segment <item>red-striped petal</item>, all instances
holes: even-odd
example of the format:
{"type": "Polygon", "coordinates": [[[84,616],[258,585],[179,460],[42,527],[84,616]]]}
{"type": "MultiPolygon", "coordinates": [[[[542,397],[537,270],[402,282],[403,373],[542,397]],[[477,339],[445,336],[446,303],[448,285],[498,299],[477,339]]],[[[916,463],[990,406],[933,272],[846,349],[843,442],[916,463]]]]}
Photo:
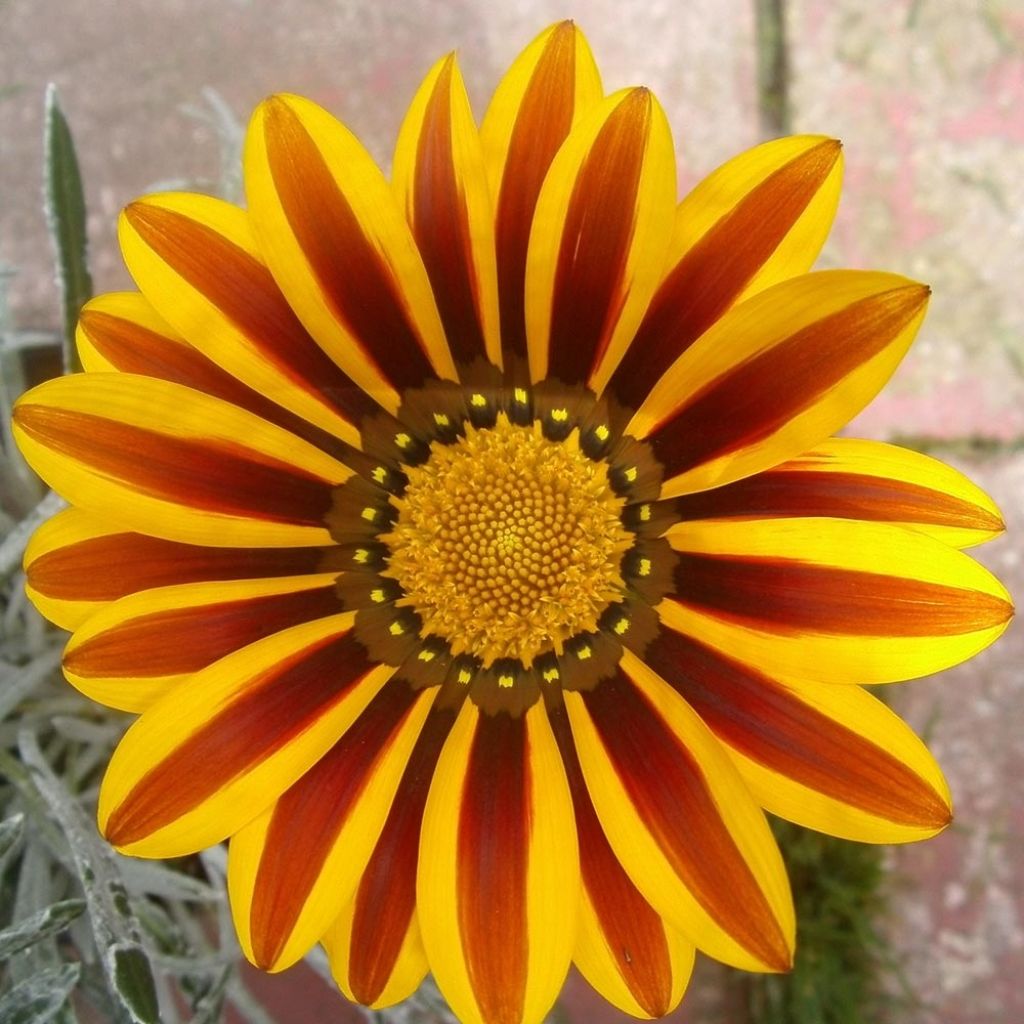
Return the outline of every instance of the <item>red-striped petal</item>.
{"type": "Polygon", "coordinates": [[[929,289],[894,275],[853,271],[824,271],[792,279],[758,294],[730,310],[671,366],[648,396],[627,429],[636,437],[648,439],[665,471],[662,495],[670,497],[723,485],[794,458],[837,431],[877,393],[905,354],[924,316],[929,289]]]}
{"type": "Polygon", "coordinates": [[[1005,527],[998,509],[988,496],[958,471],[925,455],[880,442],[837,438],[777,467],[718,488],[675,498],[671,505],[680,520],[826,517],[887,523],[914,528],[960,548],[980,543],[1000,534],[1005,527]]]}
{"type": "Polygon", "coordinates": [[[669,1013],[682,999],[694,963],[694,947],[675,929],[666,923],[641,895],[614,854],[601,827],[586,787],[564,708],[551,712],[552,727],[557,740],[570,786],[579,841],[583,898],[574,962],[593,987],[615,1005],[634,1016],[657,1018],[669,1013]]]}
{"type": "Polygon", "coordinates": [[[461,1020],[491,1024],[539,1024],[561,989],[571,958],[579,893],[579,863],[570,797],[561,760],[541,701],[517,718],[503,712],[488,716],[467,700],[446,742],[428,797],[420,846],[417,893],[421,930],[433,974],[450,1005],[461,1020]]]}
{"type": "Polygon", "coordinates": [[[431,712],[413,750],[386,822],[350,904],[324,936],[324,944],[330,958],[333,974],[343,992],[352,1000],[375,1008],[396,1003],[410,995],[428,970],[416,916],[416,875],[422,817],[437,760],[456,716],[452,707],[435,707],[431,712]]]}
{"type": "Polygon", "coordinates": [[[767,825],[724,751],[686,704],[636,659],[627,654],[620,673],[587,692],[566,694],[566,705],[588,789],[605,834],[631,880],[656,909],[710,955],[749,970],[787,970],[791,964],[794,923],[784,868],[767,825]]]}
{"type": "Polygon", "coordinates": [[[77,509],[67,509],[42,525],[35,533],[24,555],[28,596],[45,616],[67,630],[75,630],[102,606],[130,594],[159,587],[193,583],[305,575],[330,570],[333,548],[302,547],[282,548],[226,548],[186,544],[121,530],[100,518],[77,509]]]}
{"type": "Polygon", "coordinates": [[[358,420],[377,407],[305,330],[278,287],[257,250],[246,212],[213,198],[193,194],[171,193],[147,197],[128,206],[122,216],[119,233],[124,258],[139,288],[161,317],[211,360],[261,394],[350,444],[358,444],[358,420]]]}
{"type": "Polygon", "coordinates": [[[977,653],[1002,633],[1014,612],[1008,593],[989,572],[960,551],[919,532],[883,524],[835,519],[770,519],[742,521],[704,520],[679,524],[667,536],[677,554],[673,593],[658,609],[668,625],[726,653],[743,651],[743,657],[773,676],[823,682],[878,683],[908,679],[949,667],[977,653]]]}
{"type": "Polygon", "coordinates": [[[117,373],[57,378],[26,393],[15,406],[14,429],[21,451],[46,482],[80,508],[110,517],[125,528],[185,542],[250,546],[328,543],[331,537],[324,524],[333,501],[334,487],[352,475],[349,469],[292,434],[237,407],[179,385],[153,378],[117,373]]]}
{"type": "Polygon", "coordinates": [[[585,383],[600,392],[633,335],[656,286],[670,238],[675,194],[675,161],[670,129],[661,107],[646,89],[631,89],[613,95],[588,114],[574,128],[552,162],[537,201],[526,264],[526,322],[531,375],[535,381],[551,376],[568,383],[585,383]]]}
{"type": "Polygon", "coordinates": [[[336,586],[336,572],[317,576],[176,585],[127,596],[98,612],[74,634],[65,651],[62,665],[69,682],[96,701],[128,711],[142,712],[184,678],[263,637],[301,623],[343,612],[336,586]]]}
{"type": "Polygon", "coordinates": [[[396,410],[399,391],[419,386],[435,376],[454,379],[455,373],[425,268],[393,192],[366,151],[347,129],[316,104],[295,95],[268,98],[254,113],[247,136],[245,167],[251,217],[263,253],[278,283],[303,323],[348,374],[390,411],[396,410]]]}
{"type": "Polygon", "coordinates": [[[99,816],[101,829],[112,844],[134,855],[168,857],[196,851],[228,837],[257,816],[325,754],[390,676],[392,669],[375,667],[351,633],[352,615],[341,615],[298,626],[260,641],[211,665],[156,703],[129,730],[114,753],[101,790],[99,816]]]}
{"type": "Polygon", "coordinates": [[[704,180],[679,206],[668,269],[626,354],[610,383],[611,391],[624,403],[637,409],[660,376],[699,337],[738,300],[781,280],[809,270],[825,237],[837,204],[841,171],[841,146],[832,139],[807,136],[769,141],[733,159],[704,180]]]}
{"type": "Polygon", "coordinates": [[[480,128],[495,202],[497,261],[503,350],[524,359],[527,351],[524,304],[528,242],[538,196],[551,163],[578,117],[600,100],[602,92],[598,73],[585,39],[573,23],[566,21],[545,30],[515,61],[497,89],[480,128]]]}
{"type": "Polygon", "coordinates": [[[460,71],[453,53],[439,62],[430,72],[411,104],[398,139],[394,161],[395,186],[426,267],[453,358],[462,365],[484,357],[501,366],[494,233],[494,216],[487,183],[482,147],[460,71]]]}
{"type": "Polygon", "coordinates": [[[938,768],[923,746],[889,709],[857,687],[828,687],[775,680],[754,667],[666,628],[645,653],[645,661],[688,702],[736,756],[741,771],[766,809],[812,827],[860,841],[891,842],[925,838],[943,829],[950,821],[949,794],[938,768]]]}
{"type": "Polygon", "coordinates": [[[345,458],[350,454],[344,442],[271,400],[219,366],[181,337],[157,315],[145,298],[140,293],[109,293],[91,300],[82,310],[77,331],[78,349],[84,368],[91,372],[118,371],[154,377],[186,386],[224,400],[277,424],[320,447],[336,457],[345,458]]]}
{"type": "Polygon", "coordinates": [[[308,952],[351,899],[385,821],[411,751],[437,691],[415,691],[405,683],[394,681],[384,687],[337,743],[265,813],[232,837],[228,881],[236,927],[245,953],[261,969],[276,971],[287,968],[308,952]]]}

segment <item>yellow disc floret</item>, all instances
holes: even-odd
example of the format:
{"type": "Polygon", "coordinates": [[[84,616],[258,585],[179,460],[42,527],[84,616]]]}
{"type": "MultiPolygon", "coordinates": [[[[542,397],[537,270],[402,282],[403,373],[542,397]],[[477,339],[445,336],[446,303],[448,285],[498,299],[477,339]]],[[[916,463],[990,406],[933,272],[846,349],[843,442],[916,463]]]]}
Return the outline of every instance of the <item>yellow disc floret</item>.
{"type": "Polygon", "coordinates": [[[445,638],[454,652],[475,654],[487,665],[499,658],[516,658],[528,666],[539,653],[551,650],[561,654],[563,642],[575,634],[596,629],[602,610],[622,596],[621,557],[634,540],[619,518],[623,502],[610,488],[606,463],[592,461],[579,449],[577,433],[558,443],[544,438],[538,423],[530,427],[513,425],[503,415],[492,428],[468,430],[452,445],[434,444],[425,464],[407,469],[409,484],[401,498],[394,499],[400,513],[391,531],[382,537],[391,551],[386,574],[399,582],[405,595],[400,602],[413,608],[422,619],[424,632],[445,638]]]}

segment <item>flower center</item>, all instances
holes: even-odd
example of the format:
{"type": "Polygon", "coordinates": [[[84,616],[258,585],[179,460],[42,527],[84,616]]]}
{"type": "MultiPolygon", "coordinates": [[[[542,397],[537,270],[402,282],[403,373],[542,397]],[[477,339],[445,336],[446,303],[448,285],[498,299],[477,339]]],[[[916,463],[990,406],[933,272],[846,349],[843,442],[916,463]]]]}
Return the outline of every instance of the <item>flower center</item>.
{"type": "Polygon", "coordinates": [[[538,654],[551,650],[561,654],[563,642],[578,633],[596,630],[601,612],[624,593],[619,563],[635,537],[620,521],[624,499],[614,493],[609,483],[606,463],[592,460],[580,450],[576,431],[561,443],[545,439],[538,424],[517,427],[502,413],[493,427],[479,429],[467,424],[466,433],[450,446],[435,442],[425,463],[406,469],[409,483],[401,497],[394,500],[399,512],[391,531],[381,537],[390,550],[386,575],[398,580],[405,595],[398,603],[411,606],[421,618],[424,632],[445,638],[454,654],[468,653],[479,657],[486,667],[499,658],[516,658],[528,667],[538,654]]]}

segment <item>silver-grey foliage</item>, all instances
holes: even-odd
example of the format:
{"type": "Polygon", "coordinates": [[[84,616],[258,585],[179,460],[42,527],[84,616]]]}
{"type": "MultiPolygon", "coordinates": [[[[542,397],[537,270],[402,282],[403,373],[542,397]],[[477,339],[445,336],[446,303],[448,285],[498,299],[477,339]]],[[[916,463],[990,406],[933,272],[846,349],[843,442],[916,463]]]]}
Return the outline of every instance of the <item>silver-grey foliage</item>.
{"type": "Polygon", "coordinates": [[[42,971],[0,996],[0,1024],[43,1024],[56,1018],[65,1007],[66,1002],[78,980],[81,968],[76,964],[64,964],[63,966],[42,971]]]}

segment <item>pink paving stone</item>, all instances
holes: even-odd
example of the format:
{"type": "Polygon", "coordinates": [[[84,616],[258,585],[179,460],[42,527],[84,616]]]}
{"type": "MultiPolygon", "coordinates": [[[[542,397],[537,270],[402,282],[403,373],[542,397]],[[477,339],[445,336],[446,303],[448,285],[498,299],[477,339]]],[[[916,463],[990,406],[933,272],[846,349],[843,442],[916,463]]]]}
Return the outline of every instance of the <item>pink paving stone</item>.
{"type": "MultiPolygon", "coordinates": [[[[365,1016],[341,996],[337,989],[330,985],[306,964],[301,963],[280,974],[268,975],[244,962],[240,968],[242,982],[274,1018],[282,1024],[365,1024],[365,1016]]],[[[244,1019],[233,1010],[225,1024],[245,1024],[244,1019]]]]}
{"type": "Polygon", "coordinates": [[[1018,58],[1008,58],[1000,61],[992,68],[987,80],[984,94],[978,97],[977,104],[965,114],[950,120],[944,127],[947,138],[957,141],[968,143],[991,137],[1002,138],[1024,145],[1024,112],[1020,101],[1024,93],[1024,63],[1018,58]]]}
{"type": "MultiPolygon", "coordinates": [[[[1018,618],[996,644],[966,664],[933,677],[891,689],[894,705],[926,740],[945,772],[953,795],[955,819],[951,829],[934,840],[892,851],[896,888],[891,909],[891,938],[911,985],[922,1000],[921,1008],[899,1024],[1013,1024],[1024,1019],[1024,989],[1020,984],[1020,967],[1024,960],[1024,805],[1019,796],[1024,772],[1024,627],[1018,618]]],[[[977,550],[978,559],[991,568],[1016,597],[1024,593],[1024,568],[1020,539],[1024,531],[1024,457],[1018,452],[958,464],[996,499],[1007,519],[1008,535],[977,550]]]]}
{"type": "Polygon", "coordinates": [[[794,129],[835,134],[845,141],[846,185],[835,228],[822,260],[828,265],[888,269],[932,285],[931,308],[914,349],[878,402],[854,426],[852,431],[879,437],[907,435],[947,439],[967,435],[1004,441],[1020,438],[1024,424],[1024,306],[1019,302],[1024,215],[1024,38],[1011,6],[912,2],[865,4],[859,0],[791,0],[789,21],[794,73],[794,129]]]}
{"type": "MultiPolygon", "coordinates": [[[[0,262],[19,266],[10,300],[20,327],[45,327],[57,322],[57,299],[40,195],[43,95],[47,81],[56,81],[79,147],[87,193],[93,272],[98,291],[130,286],[116,248],[115,223],[120,207],[153,188],[215,186],[220,173],[217,137],[210,125],[184,115],[183,107],[200,105],[203,87],[213,87],[243,122],[260,99],[277,90],[308,94],[343,119],[386,167],[405,108],[428,68],[455,47],[477,114],[481,115],[498,77],[519,50],[545,26],[572,13],[563,1],[523,0],[498,6],[478,0],[325,3],[320,0],[287,0],[272,6],[239,1],[210,4],[195,0],[137,0],[129,5],[108,0],[68,5],[69,16],[54,20],[52,5],[14,0],[0,5],[0,83],[11,90],[0,98],[0,138],[5,146],[0,168],[0,262]]],[[[652,86],[665,107],[681,152],[682,179],[689,184],[737,151],[757,142],[752,13],[748,0],[718,0],[712,26],[706,9],[659,0],[591,0],[577,16],[593,47],[609,89],[643,83],[652,86]]]]}

